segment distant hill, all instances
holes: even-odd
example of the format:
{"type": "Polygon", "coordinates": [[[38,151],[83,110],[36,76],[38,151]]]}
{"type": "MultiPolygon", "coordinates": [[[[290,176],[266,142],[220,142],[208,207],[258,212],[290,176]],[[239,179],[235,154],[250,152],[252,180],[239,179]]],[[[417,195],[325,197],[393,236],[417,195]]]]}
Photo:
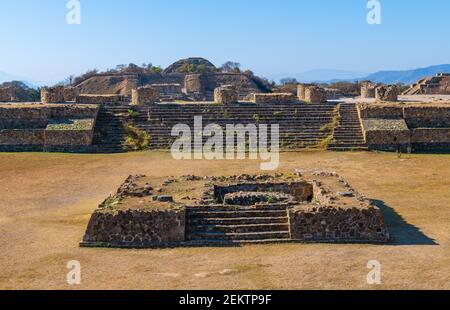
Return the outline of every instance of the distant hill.
{"type": "Polygon", "coordinates": [[[269,76],[269,79],[278,82],[284,78],[294,78],[298,81],[304,83],[322,82],[326,81],[335,80],[352,80],[368,74],[368,73],[344,70],[328,69],[320,69],[316,70],[312,70],[299,73],[285,73],[269,76]]]}
{"type": "Polygon", "coordinates": [[[280,74],[269,77],[278,82],[280,79],[290,77],[295,78],[300,82],[307,83],[311,82],[324,83],[331,83],[345,81],[353,82],[356,81],[369,80],[378,83],[393,84],[400,83],[409,85],[425,77],[430,77],[442,72],[445,73],[450,73],[450,64],[445,64],[441,65],[437,65],[428,67],[409,70],[389,71],[380,71],[367,75],[352,71],[338,70],[331,70],[327,69],[323,70],[313,70],[298,74],[280,74]]]}
{"type": "Polygon", "coordinates": [[[442,65],[430,66],[430,67],[414,69],[415,70],[395,71],[380,71],[367,76],[364,79],[379,83],[392,84],[400,83],[407,84],[412,84],[422,78],[437,75],[435,74],[443,72],[446,73],[450,73],[450,64],[444,64],[442,65]]]}

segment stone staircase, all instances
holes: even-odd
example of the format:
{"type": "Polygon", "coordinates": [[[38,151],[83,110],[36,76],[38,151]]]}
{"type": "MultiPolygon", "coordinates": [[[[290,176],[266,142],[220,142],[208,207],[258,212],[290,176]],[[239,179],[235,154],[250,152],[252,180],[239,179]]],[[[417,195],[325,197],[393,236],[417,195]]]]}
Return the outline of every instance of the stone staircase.
{"type": "Polygon", "coordinates": [[[124,134],[123,123],[128,120],[128,111],[132,108],[129,106],[103,106],[100,110],[97,118],[94,132],[93,147],[93,151],[99,153],[118,153],[123,152],[123,144],[125,140],[124,134]]]}
{"type": "Polygon", "coordinates": [[[206,103],[196,104],[161,104],[135,107],[127,106],[106,106],[101,109],[97,122],[94,141],[95,147],[106,152],[122,151],[123,133],[122,122],[132,119],[127,114],[130,109],[134,111],[136,115],[132,118],[133,122],[139,129],[147,132],[150,137],[150,149],[169,149],[176,137],[171,137],[171,129],[177,124],[187,124],[193,131],[194,125],[194,116],[203,116],[203,127],[213,122],[225,128],[227,124],[269,124],[280,124],[280,145],[282,149],[291,149],[296,150],[314,146],[324,139],[332,134],[332,130],[328,128],[324,130],[324,125],[331,124],[333,117],[334,105],[319,104],[315,105],[295,104],[257,104],[245,103],[226,105],[206,103]]]}
{"type": "Polygon", "coordinates": [[[287,242],[291,240],[287,208],[274,206],[256,209],[240,207],[219,207],[209,207],[187,208],[186,213],[186,237],[189,243],[197,245],[226,245],[235,244],[258,243],[287,242]]]}
{"type": "Polygon", "coordinates": [[[328,147],[329,150],[336,151],[364,151],[369,150],[365,142],[360,121],[356,104],[352,103],[344,103],[339,105],[339,113],[340,117],[339,124],[334,130],[333,135],[333,142],[328,147]]]}

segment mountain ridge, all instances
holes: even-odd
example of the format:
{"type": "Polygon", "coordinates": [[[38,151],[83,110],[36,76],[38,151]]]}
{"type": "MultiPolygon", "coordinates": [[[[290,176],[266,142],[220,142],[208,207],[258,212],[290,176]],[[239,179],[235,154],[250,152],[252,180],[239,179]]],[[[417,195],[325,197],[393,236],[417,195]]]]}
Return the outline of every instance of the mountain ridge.
{"type": "Polygon", "coordinates": [[[363,74],[357,76],[357,72],[342,70],[323,69],[307,71],[303,73],[295,74],[282,74],[271,76],[274,80],[288,77],[295,78],[300,82],[307,83],[324,83],[347,82],[351,82],[369,80],[376,83],[393,84],[401,83],[402,84],[412,84],[425,77],[430,77],[442,72],[446,73],[450,73],[450,64],[440,64],[442,65],[437,65],[407,70],[384,70],[365,75],[363,74]],[[340,78],[336,76],[332,77],[329,75],[336,71],[335,75],[341,74],[354,75],[349,77],[340,78]],[[303,78],[306,76],[313,76],[321,73],[325,73],[324,78],[303,78]]]}

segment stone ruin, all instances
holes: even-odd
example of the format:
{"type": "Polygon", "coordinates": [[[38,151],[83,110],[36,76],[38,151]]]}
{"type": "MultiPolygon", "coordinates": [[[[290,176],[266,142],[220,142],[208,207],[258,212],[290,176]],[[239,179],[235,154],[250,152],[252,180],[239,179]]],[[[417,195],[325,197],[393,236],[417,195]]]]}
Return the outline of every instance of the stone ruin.
{"type": "Polygon", "coordinates": [[[184,95],[182,91],[182,87],[181,84],[177,83],[161,83],[159,84],[150,84],[151,87],[157,91],[160,95],[161,99],[167,100],[170,101],[179,100],[184,98],[184,95]]]}
{"type": "Polygon", "coordinates": [[[395,85],[382,85],[384,86],[380,86],[376,87],[375,92],[375,97],[377,101],[391,101],[393,102],[398,101],[398,87],[395,85]]]}
{"type": "Polygon", "coordinates": [[[377,85],[370,82],[365,82],[361,84],[361,98],[365,99],[374,98],[375,98],[375,92],[377,85]]]}
{"type": "Polygon", "coordinates": [[[0,105],[0,151],[20,152],[24,151],[31,152],[53,151],[62,152],[87,152],[91,150],[94,133],[94,128],[98,113],[99,107],[95,105],[51,104],[39,104],[27,103],[29,104],[0,105]]]}
{"type": "Polygon", "coordinates": [[[93,214],[87,228],[86,233],[80,245],[87,247],[110,247],[141,248],[208,245],[215,246],[255,243],[286,242],[385,243],[391,240],[380,209],[359,193],[346,181],[336,173],[320,171],[301,171],[297,170],[293,173],[269,175],[249,175],[210,177],[189,176],[155,179],[141,175],[129,177],[116,193],[105,200],[93,214]]]}
{"type": "Polygon", "coordinates": [[[317,86],[310,86],[305,88],[305,96],[304,100],[305,102],[314,104],[325,103],[328,101],[327,93],[325,89],[317,86]]]}
{"type": "Polygon", "coordinates": [[[158,90],[151,86],[144,86],[146,87],[141,87],[132,90],[132,105],[148,105],[153,104],[159,101],[160,97],[160,94],[158,90]]]}
{"type": "Polygon", "coordinates": [[[53,86],[55,87],[42,88],[41,91],[41,102],[46,104],[49,103],[61,103],[65,102],[64,93],[64,87],[62,86],[53,86]]]}
{"type": "Polygon", "coordinates": [[[314,85],[312,84],[299,84],[297,87],[297,95],[299,100],[301,101],[305,101],[306,97],[306,88],[314,85]]]}
{"type": "Polygon", "coordinates": [[[1,87],[0,90],[0,102],[10,102],[14,101],[14,96],[15,98],[14,92],[14,88],[12,87],[1,87]]]}
{"type": "Polygon", "coordinates": [[[239,99],[237,88],[232,85],[225,85],[219,87],[214,90],[214,102],[219,103],[228,104],[237,103],[239,99]]]}
{"type": "Polygon", "coordinates": [[[256,94],[252,94],[250,97],[250,101],[254,103],[280,104],[293,103],[299,102],[297,98],[294,94],[290,93],[258,93],[256,94]]]}
{"type": "Polygon", "coordinates": [[[393,102],[384,102],[379,104],[363,103],[358,104],[358,108],[363,130],[364,138],[369,150],[374,150],[404,152],[442,152],[447,153],[450,148],[450,105],[446,104],[436,104],[432,105],[422,104],[404,104],[393,102]]]}
{"type": "Polygon", "coordinates": [[[431,95],[435,94],[440,95],[450,95],[450,73],[439,73],[433,77],[428,77],[421,79],[412,85],[402,95],[431,95]]]}
{"type": "Polygon", "coordinates": [[[76,103],[81,104],[87,104],[108,105],[118,105],[127,104],[129,103],[129,99],[125,96],[118,94],[107,94],[103,95],[87,94],[81,94],[76,97],[76,103]]]}
{"type": "Polygon", "coordinates": [[[185,76],[184,85],[184,92],[187,94],[201,94],[205,91],[203,78],[201,74],[190,74],[185,76]]]}
{"type": "Polygon", "coordinates": [[[65,87],[63,90],[64,102],[75,102],[79,94],[79,90],[75,87],[65,87]]]}

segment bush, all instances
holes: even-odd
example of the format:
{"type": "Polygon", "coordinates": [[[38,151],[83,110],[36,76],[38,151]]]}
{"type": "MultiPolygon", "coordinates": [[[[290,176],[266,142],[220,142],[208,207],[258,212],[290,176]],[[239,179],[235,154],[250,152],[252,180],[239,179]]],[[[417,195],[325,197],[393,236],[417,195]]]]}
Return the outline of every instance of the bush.
{"type": "Polygon", "coordinates": [[[150,140],[150,136],[145,132],[130,124],[126,124],[124,125],[125,135],[124,150],[127,151],[138,151],[147,149],[149,146],[150,140]]]}

